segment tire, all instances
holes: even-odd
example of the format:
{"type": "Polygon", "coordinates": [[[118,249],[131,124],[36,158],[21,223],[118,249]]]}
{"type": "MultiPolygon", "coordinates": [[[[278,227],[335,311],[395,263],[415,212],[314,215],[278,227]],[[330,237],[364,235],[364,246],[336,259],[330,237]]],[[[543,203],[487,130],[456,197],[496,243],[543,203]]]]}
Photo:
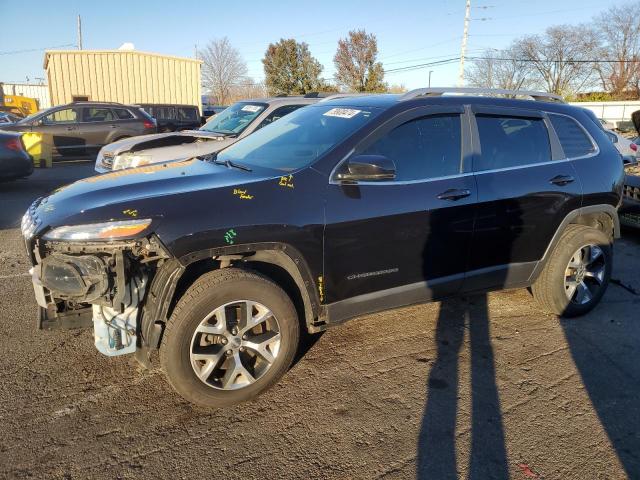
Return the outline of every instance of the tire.
{"type": "Polygon", "coordinates": [[[231,406],[254,398],[277,382],[288,371],[298,347],[300,332],[298,317],[292,301],[283,290],[269,279],[253,272],[234,268],[225,268],[204,274],[187,291],[179,301],[166,325],[160,349],[161,366],[169,382],[178,394],[190,402],[208,408],[214,408],[231,406]],[[254,311],[256,320],[261,316],[268,319],[249,330],[248,322],[254,320],[254,311]],[[265,348],[255,348],[259,343],[258,338],[272,342],[265,348]],[[251,305],[251,317],[243,314],[250,309],[245,305],[251,305]],[[267,360],[270,356],[274,359],[271,363],[267,360]],[[205,355],[207,360],[198,360],[205,355]],[[271,315],[264,313],[265,307],[271,315]]]}
{"type": "Polygon", "coordinates": [[[597,305],[606,291],[611,275],[613,255],[611,240],[606,234],[596,228],[579,225],[570,225],[563,234],[553,251],[540,275],[531,288],[535,299],[546,312],[565,317],[574,317],[586,314],[597,305]],[[589,266],[581,267],[587,270],[594,270],[589,274],[580,273],[580,252],[582,252],[582,258],[589,262],[591,258],[595,258],[589,266]],[[581,286],[578,280],[582,280],[587,292],[581,286]],[[574,291],[573,285],[578,285],[574,291]],[[597,275],[592,274],[597,270],[597,275]]]}

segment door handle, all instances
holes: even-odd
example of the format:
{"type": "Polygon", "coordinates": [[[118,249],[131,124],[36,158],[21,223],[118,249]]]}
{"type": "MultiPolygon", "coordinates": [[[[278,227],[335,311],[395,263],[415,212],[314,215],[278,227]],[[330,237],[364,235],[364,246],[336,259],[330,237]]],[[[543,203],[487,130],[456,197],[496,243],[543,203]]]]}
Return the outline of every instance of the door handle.
{"type": "Polygon", "coordinates": [[[116,127],[117,129],[117,125],[113,124],[112,123],[111,128],[115,129],[116,127]]]}
{"type": "Polygon", "coordinates": [[[467,197],[471,195],[471,191],[467,189],[449,189],[444,192],[440,193],[437,197],[438,199],[443,200],[457,201],[458,200],[467,197]]]}
{"type": "Polygon", "coordinates": [[[67,131],[72,131],[76,129],[76,127],[70,127],[72,126],[66,128],[67,131]]]}
{"type": "Polygon", "coordinates": [[[550,180],[550,183],[556,185],[560,186],[564,186],[575,181],[574,177],[573,177],[569,175],[557,175],[550,180]]]}

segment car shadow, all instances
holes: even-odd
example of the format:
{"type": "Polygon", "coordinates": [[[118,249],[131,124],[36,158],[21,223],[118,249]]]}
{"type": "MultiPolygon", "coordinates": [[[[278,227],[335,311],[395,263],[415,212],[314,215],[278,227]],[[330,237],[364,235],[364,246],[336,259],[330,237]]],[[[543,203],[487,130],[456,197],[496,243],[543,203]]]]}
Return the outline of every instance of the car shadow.
{"type": "MultiPolygon", "coordinates": [[[[586,317],[560,320],[570,352],[583,384],[599,420],[629,479],[640,479],[640,347],[640,316],[620,315],[631,310],[627,302],[610,301],[605,312],[601,306],[586,317]],[[624,309],[619,304],[628,306],[624,309]]],[[[627,273],[632,277],[620,278],[620,273],[614,269],[608,295],[623,296],[640,305],[640,273],[631,271],[627,273]]],[[[623,229],[623,238],[640,247],[640,231],[633,229],[623,229]]]]}

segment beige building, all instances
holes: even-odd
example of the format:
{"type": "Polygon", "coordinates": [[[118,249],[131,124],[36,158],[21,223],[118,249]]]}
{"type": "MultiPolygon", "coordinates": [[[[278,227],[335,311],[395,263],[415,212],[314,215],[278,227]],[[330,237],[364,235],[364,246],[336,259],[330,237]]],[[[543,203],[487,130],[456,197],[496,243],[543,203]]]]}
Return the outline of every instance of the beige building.
{"type": "Polygon", "coordinates": [[[118,102],[128,104],[151,103],[166,103],[196,105],[201,109],[201,60],[168,56],[131,50],[73,50],[63,51],[57,50],[45,52],[44,67],[47,74],[51,104],[56,105],[82,100],[118,102]]]}

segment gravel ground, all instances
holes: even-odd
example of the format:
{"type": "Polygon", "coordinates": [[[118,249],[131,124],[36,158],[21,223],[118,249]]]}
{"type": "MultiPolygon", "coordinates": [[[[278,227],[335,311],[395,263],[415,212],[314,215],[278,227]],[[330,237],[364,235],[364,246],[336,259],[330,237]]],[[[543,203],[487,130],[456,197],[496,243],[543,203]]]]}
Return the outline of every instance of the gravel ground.
{"type": "Polygon", "coordinates": [[[0,478],[114,479],[119,478],[331,479],[416,478],[538,478],[553,479],[640,478],[640,315],[639,233],[627,230],[615,248],[614,281],[600,306],[584,318],[567,321],[540,313],[526,290],[493,293],[367,316],[333,329],[307,343],[306,352],[277,386],[255,401],[231,409],[209,412],[190,406],[169,388],[159,370],[142,371],[131,358],[106,358],[94,349],[91,331],[36,332],[34,301],[18,226],[20,216],[32,199],[56,186],[91,173],[92,165],[83,164],[38,171],[27,180],[0,185],[0,367],[0,478]]]}

